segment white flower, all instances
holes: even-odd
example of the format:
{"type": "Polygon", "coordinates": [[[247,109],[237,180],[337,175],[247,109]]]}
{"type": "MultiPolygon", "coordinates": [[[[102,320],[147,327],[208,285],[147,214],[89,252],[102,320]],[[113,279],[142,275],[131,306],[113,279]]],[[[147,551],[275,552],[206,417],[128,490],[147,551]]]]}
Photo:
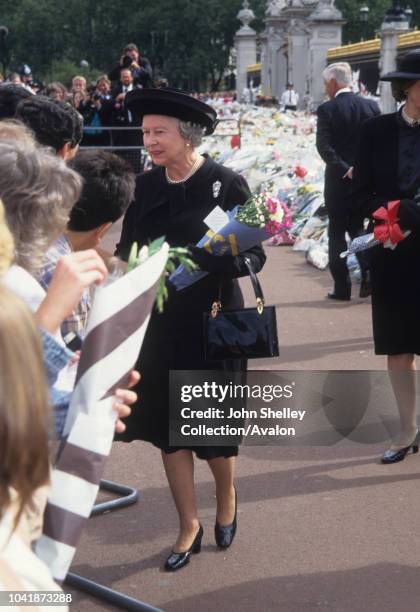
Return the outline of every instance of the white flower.
{"type": "Polygon", "coordinates": [[[149,255],[149,249],[147,245],[144,245],[140,250],[138,256],[138,260],[139,264],[141,264],[145,262],[148,259],[149,255]]]}
{"type": "Polygon", "coordinates": [[[265,217],[263,215],[259,215],[259,219],[261,222],[265,222],[265,217]]]}
{"type": "Polygon", "coordinates": [[[280,206],[279,205],[276,212],[274,215],[270,215],[270,217],[273,221],[282,222],[282,221],[284,217],[284,211],[282,207],[280,206]]]}

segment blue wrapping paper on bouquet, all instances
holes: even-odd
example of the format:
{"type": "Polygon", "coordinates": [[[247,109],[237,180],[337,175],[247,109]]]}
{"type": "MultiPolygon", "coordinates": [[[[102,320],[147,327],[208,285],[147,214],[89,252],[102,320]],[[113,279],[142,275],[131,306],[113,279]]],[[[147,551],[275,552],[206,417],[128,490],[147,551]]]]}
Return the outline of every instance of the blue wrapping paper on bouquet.
{"type": "MultiPolygon", "coordinates": [[[[226,213],[229,218],[227,224],[216,232],[209,230],[195,246],[206,249],[209,253],[215,256],[229,255],[236,256],[250,248],[255,246],[272,235],[266,227],[251,227],[240,222],[235,219],[240,207],[238,206],[226,213]]],[[[170,275],[169,280],[179,291],[188,287],[208,275],[208,272],[200,270],[190,273],[181,265],[170,275]]]]}

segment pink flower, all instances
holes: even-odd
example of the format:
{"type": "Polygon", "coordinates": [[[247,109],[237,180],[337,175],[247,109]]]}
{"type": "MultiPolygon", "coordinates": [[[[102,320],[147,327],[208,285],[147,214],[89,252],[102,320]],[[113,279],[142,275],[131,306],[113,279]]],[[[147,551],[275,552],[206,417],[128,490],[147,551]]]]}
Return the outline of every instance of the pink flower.
{"type": "Polygon", "coordinates": [[[282,224],[276,221],[269,220],[266,225],[266,229],[269,234],[273,236],[274,235],[278,234],[282,228],[282,224]]]}
{"type": "Polygon", "coordinates": [[[267,209],[270,214],[275,214],[277,211],[277,202],[274,200],[270,198],[267,200],[266,207],[267,209]]]}
{"type": "Polygon", "coordinates": [[[284,229],[288,229],[292,226],[293,222],[292,216],[290,211],[288,207],[285,202],[281,201],[280,200],[279,204],[281,208],[282,208],[284,212],[284,216],[282,222],[282,228],[284,229]]]}

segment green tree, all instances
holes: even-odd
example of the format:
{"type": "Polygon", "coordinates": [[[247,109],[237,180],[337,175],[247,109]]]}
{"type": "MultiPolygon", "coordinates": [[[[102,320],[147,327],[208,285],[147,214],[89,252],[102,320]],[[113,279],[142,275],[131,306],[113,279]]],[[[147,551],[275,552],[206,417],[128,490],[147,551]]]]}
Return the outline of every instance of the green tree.
{"type": "MultiPolygon", "coordinates": [[[[366,40],[374,38],[382,23],[385,13],[392,5],[392,0],[336,0],[335,5],[341,10],[346,21],[343,31],[343,43],[352,43],[360,41],[363,35],[366,40]],[[360,8],[365,5],[369,7],[369,16],[365,31],[364,33],[360,19],[360,8]]],[[[409,4],[413,11],[413,18],[410,26],[415,27],[420,24],[420,0],[407,1],[401,0],[400,5],[405,9],[409,4]]]]}
{"type": "MultiPolygon", "coordinates": [[[[103,71],[111,67],[117,60],[125,43],[135,41],[153,63],[156,71],[167,77],[171,84],[193,88],[210,80],[212,88],[217,88],[227,67],[235,33],[240,26],[236,16],[242,5],[242,0],[148,0],[124,0],[124,4],[110,0],[15,0],[11,2],[0,0],[2,21],[10,30],[9,42],[12,53],[12,65],[14,69],[23,62],[30,64],[35,74],[47,79],[64,75],[71,62],[78,68],[82,59],[88,60],[89,64],[103,71]]],[[[254,25],[261,30],[265,6],[265,0],[253,0],[252,5],[259,19],[254,25]]]]}

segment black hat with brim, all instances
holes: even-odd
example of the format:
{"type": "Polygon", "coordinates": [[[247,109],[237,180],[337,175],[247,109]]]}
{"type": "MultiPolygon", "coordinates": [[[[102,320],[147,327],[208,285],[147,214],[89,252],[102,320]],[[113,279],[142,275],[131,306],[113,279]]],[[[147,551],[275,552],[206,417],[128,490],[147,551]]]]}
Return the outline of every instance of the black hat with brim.
{"type": "Polygon", "coordinates": [[[380,81],[409,80],[420,80],[420,49],[416,49],[416,50],[409,52],[397,61],[397,70],[386,74],[380,77],[380,81]]]}
{"type": "Polygon", "coordinates": [[[217,113],[212,107],[196,99],[184,92],[170,88],[163,88],[159,89],[136,89],[126,94],[125,103],[126,108],[141,120],[146,115],[162,115],[172,117],[197,124],[205,128],[205,134],[212,134],[217,124],[217,113]]]}

